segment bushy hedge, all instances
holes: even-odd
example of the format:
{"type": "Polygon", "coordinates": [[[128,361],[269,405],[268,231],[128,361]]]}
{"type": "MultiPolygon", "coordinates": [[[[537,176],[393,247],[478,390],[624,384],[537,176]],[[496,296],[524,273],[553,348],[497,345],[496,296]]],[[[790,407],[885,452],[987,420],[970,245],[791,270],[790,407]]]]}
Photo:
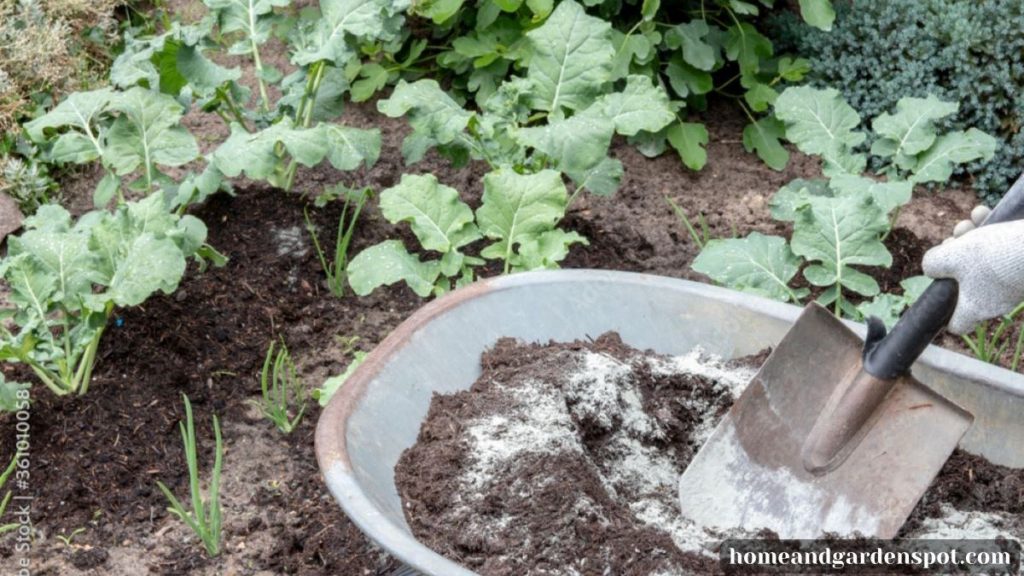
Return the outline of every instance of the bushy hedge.
{"type": "Polygon", "coordinates": [[[961,171],[971,175],[975,189],[990,203],[998,199],[1024,167],[1024,134],[1021,130],[1024,114],[1024,7],[1020,0],[889,0],[882,2],[840,2],[836,7],[837,21],[830,33],[818,31],[787,15],[776,20],[770,28],[777,44],[812,60],[811,83],[839,88],[847,99],[865,118],[889,109],[902,97],[933,94],[943,99],[961,103],[961,109],[948,126],[959,128],[976,127],[1002,139],[994,159],[983,165],[969,165],[961,171]]]}

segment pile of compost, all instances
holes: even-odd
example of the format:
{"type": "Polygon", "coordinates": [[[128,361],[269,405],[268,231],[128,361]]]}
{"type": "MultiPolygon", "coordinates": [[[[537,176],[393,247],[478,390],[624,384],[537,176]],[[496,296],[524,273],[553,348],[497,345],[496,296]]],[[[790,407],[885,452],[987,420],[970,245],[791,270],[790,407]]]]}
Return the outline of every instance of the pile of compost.
{"type": "MultiPolygon", "coordinates": [[[[396,479],[408,521],[416,537],[440,554],[484,575],[540,574],[557,575],[618,574],[660,576],[714,572],[718,569],[716,546],[725,537],[745,536],[739,533],[717,534],[701,530],[679,515],[676,489],[678,477],[765,358],[768,352],[727,362],[698,350],[678,357],[641,352],[624,344],[616,333],[608,333],[593,341],[538,345],[504,338],[482,356],[482,374],[469,390],[434,397],[416,444],[403,454],[396,467],[396,479]]],[[[939,538],[1017,536],[1024,534],[1019,517],[1024,513],[1024,474],[957,452],[905,526],[903,536],[939,538]]]]}

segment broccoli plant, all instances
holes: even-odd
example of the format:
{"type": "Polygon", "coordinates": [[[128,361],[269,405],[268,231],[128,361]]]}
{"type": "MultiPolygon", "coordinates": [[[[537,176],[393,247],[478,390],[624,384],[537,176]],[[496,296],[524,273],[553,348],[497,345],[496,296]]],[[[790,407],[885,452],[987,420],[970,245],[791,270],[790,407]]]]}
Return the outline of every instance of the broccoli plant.
{"type": "Polygon", "coordinates": [[[314,166],[326,160],[341,171],[375,163],[380,151],[380,131],[358,129],[331,122],[340,115],[350,81],[345,69],[358,61],[358,44],[397,36],[402,19],[402,2],[327,0],[294,16],[295,8],[288,0],[205,0],[209,13],[196,24],[171,23],[163,33],[138,37],[129,32],[124,51],[113,64],[110,79],[115,88],[72,95],[50,113],[27,126],[34,140],[50,145],[53,161],[80,163],[101,160],[108,173],[96,191],[97,205],[104,204],[116,193],[123,202],[118,178],[142,173],[130,187],[147,193],[157,188],[175,193],[179,205],[200,201],[227,183],[222,180],[243,175],[289,190],[299,165],[314,166]],[[179,124],[184,113],[193,107],[217,115],[229,126],[229,137],[201,158],[194,138],[179,124]],[[287,75],[264,62],[260,50],[275,35],[287,42],[294,70],[287,75]],[[218,65],[209,55],[237,55],[251,63],[258,95],[240,83],[242,68],[218,65]],[[188,172],[179,182],[171,181],[157,166],[179,166],[201,159],[206,166],[197,173],[188,172]],[[273,101],[271,86],[277,87],[281,97],[273,101]]]}
{"type": "Polygon", "coordinates": [[[432,175],[404,175],[398,185],[383,191],[379,197],[382,215],[392,223],[408,223],[422,249],[438,256],[425,259],[409,252],[400,240],[387,240],[362,251],[348,265],[348,280],[357,295],[366,295],[378,287],[403,281],[419,296],[439,295],[473,281],[476,269],[491,260],[500,262],[505,273],[522,270],[557,267],[573,244],[587,242],[580,234],[557,228],[568,203],[567,190],[559,174],[551,169],[525,175],[506,169],[500,169],[485,175],[482,204],[475,212],[459,198],[458,191],[442,184],[432,175]],[[475,256],[467,254],[464,249],[481,238],[490,242],[475,256]]]}
{"type": "Polygon", "coordinates": [[[524,40],[530,56],[524,75],[504,81],[476,110],[469,110],[440,88],[436,81],[425,79],[410,83],[401,80],[390,97],[377,103],[380,111],[391,117],[406,116],[414,132],[404,140],[402,150],[407,163],[418,162],[431,147],[457,162],[470,159],[486,161],[493,169],[510,167],[524,174],[554,168],[569,177],[578,189],[609,195],[620,185],[623,164],[607,155],[614,134],[633,136],[658,133],[676,120],[676,109],[662,86],[643,75],[628,75],[621,90],[611,90],[616,53],[609,22],[588,15],[578,3],[568,0],[561,2],[542,25],[527,33],[524,40]]]}
{"type": "Polygon", "coordinates": [[[96,361],[98,345],[116,308],[138,306],[158,291],[168,294],[175,289],[185,271],[187,258],[219,257],[205,244],[207,229],[198,219],[169,212],[162,194],[154,194],[139,201],[122,204],[112,213],[100,209],[75,219],[62,207],[46,204],[24,222],[25,232],[9,239],[8,255],[0,262],[0,273],[10,289],[9,301],[15,307],[4,311],[11,323],[0,328],[0,360],[27,364],[45,386],[58,395],[87,392],[96,361]]]}
{"type": "Polygon", "coordinates": [[[920,279],[904,283],[904,297],[881,294],[876,280],[855,266],[891,266],[892,258],[883,242],[893,225],[900,207],[910,201],[915,184],[945,182],[958,164],[992,158],[996,140],[977,129],[939,133],[935,123],[957,111],[957,105],[933,97],[901,99],[893,113],[882,113],[871,124],[876,137],[869,151],[882,167],[879,179],[863,173],[869,157],[861,148],[867,136],[859,127],[862,118],[832,89],[788,88],[775,102],[775,115],[786,124],[786,135],[802,152],[822,158],[824,179],[793,180],[775,194],[770,202],[773,219],[793,223],[792,239],[753,233],[742,239],[710,240],[692,264],[693,269],[728,287],[799,304],[810,294],[808,289],[794,289],[791,283],[802,268],[805,281],[824,290],[816,301],[833,306],[837,316],[876,315],[891,324],[925,286],[920,279]],[[848,300],[849,293],[875,300],[856,306],[848,300]]]}
{"type": "Polygon", "coordinates": [[[124,202],[124,188],[120,179],[138,174],[138,178],[127,184],[128,189],[147,194],[159,189],[178,189],[160,167],[175,167],[184,165],[198,158],[199,150],[195,138],[179,124],[185,109],[169,96],[136,87],[125,91],[117,91],[107,88],[71,94],[46,114],[26,124],[25,129],[32,140],[46,147],[45,159],[57,164],[81,164],[99,161],[105,169],[105,176],[100,180],[93,195],[96,206],[104,206],[116,196],[120,202],[124,202]]]}

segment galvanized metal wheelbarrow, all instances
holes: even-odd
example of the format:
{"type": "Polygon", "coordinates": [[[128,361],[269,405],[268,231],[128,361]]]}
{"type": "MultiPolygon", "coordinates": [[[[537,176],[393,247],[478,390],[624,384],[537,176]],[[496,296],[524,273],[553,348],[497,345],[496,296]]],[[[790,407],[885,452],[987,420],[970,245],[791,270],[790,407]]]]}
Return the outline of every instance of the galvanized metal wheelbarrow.
{"type": "MultiPolygon", "coordinates": [[[[480,374],[479,355],[499,338],[508,336],[530,341],[568,341],[615,330],[631,346],[667,354],[682,354],[698,346],[727,358],[751,354],[778,343],[802,312],[801,308],[703,284],[643,274],[587,270],[561,270],[519,274],[482,281],[427,304],[390,334],[367,358],[321,414],[316,433],[316,454],[328,487],[346,514],[366,535],[409,567],[431,576],[471,576],[476,574],[428,549],[414,538],[403,516],[401,502],[394,483],[394,467],[402,451],[414,444],[434,392],[446,393],[469,388],[480,374]]],[[[960,447],[1002,465],[1024,468],[1024,377],[932,345],[913,368],[919,379],[975,415],[975,421],[960,447]]],[[[849,326],[863,337],[864,327],[850,322],[849,326]]]]}

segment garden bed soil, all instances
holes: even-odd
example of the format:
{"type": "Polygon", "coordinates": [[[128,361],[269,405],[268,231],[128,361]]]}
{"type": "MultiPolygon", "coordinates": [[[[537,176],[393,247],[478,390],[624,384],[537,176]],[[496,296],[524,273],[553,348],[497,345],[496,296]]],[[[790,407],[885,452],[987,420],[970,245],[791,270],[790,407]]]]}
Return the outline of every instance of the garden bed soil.
{"type": "MultiPolygon", "coordinates": [[[[193,212],[209,226],[209,242],[232,258],[226,267],[201,273],[192,266],[175,294],[153,298],[142,306],[124,311],[101,343],[98,364],[89,393],[81,398],[56,398],[37,387],[31,419],[31,482],[15,494],[31,497],[36,539],[28,556],[15,552],[12,540],[0,541],[0,571],[7,572],[28,557],[36,574],[244,574],[387,574],[396,564],[366,540],[338,509],[319,478],[311,439],[320,408],[312,406],[296,432],[282,437],[249,404],[259,395],[258,374],[268,342],[279,334],[285,338],[309,388],[344,369],[351,357],[339,339],[358,336],[357,349],[369,350],[423,302],[403,286],[383,289],[366,298],[330,296],[306,231],[303,214],[311,196],[334,182],[380,190],[396,183],[404,171],[436,174],[440,181],[461,191],[470,205],[479,205],[483,167],[475,164],[455,171],[435,154],[413,167],[405,168],[398,148],[407,131],[403,121],[382,118],[370,103],[347,108],[344,123],[382,129],[384,151],[375,167],[342,174],[326,166],[299,170],[296,195],[242,182],[233,196],[219,195],[193,212]],[[223,489],[226,543],[223,555],[208,561],[182,524],[166,512],[166,502],[154,484],[158,479],[183,496],[188,483],[177,423],[183,417],[181,393],[188,394],[195,406],[204,480],[213,464],[211,414],[221,416],[226,448],[223,489]],[[69,544],[57,539],[75,533],[69,544]]],[[[570,210],[566,225],[590,237],[590,245],[573,249],[563,266],[630,270],[700,280],[687,266],[698,251],[664,199],[671,196],[690,214],[705,214],[714,235],[725,236],[754,230],[783,235],[785,227],[768,219],[767,198],[787,180],[817,173],[817,164],[797,154],[786,171],[775,172],[744,151],[739,139],[744,119],[730,106],[713,104],[709,114],[709,164],[699,173],[689,172],[672,154],[649,160],[619,141],[611,151],[626,167],[622,188],[611,198],[582,196],[570,210]]],[[[898,266],[917,266],[917,253],[941,239],[951,224],[968,213],[974,201],[970,192],[950,190],[919,195],[900,216],[895,255],[898,266]],[[905,259],[901,249],[918,245],[905,259]]],[[[374,202],[366,208],[353,241],[353,253],[388,237],[411,238],[382,219],[374,202]]],[[[80,212],[88,209],[96,177],[87,170],[66,185],[66,201],[80,212]]],[[[216,137],[220,121],[192,114],[187,118],[202,143],[216,137]]],[[[14,420],[0,417],[0,460],[12,457],[15,438],[14,420]]],[[[320,230],[330,238],[341,206],[309,210],[320,230]]],[[[27,371],[3,367],[7,377],[32,380],[27,371]]]]}
{"type": "MultiPolygon", "coordinates": [[[[508,576],[522,574],[664,576],[719,572],[716,546],[722,539],[749,536],[740,532],[706,533],[680,517],[676,502],[678,477],[765,358],[768,352],[727,362],[696,351],[675,358],[644,353],[624,345],[614,332],[591,341],[540,345],[503,339],[481,356],[482,375],[468,390],[434,397],[415,445],[403,453],[394,472],[407,521],[418,539],[433,550],[485,576],[508,576]]],[[[944,468],[901,533],[908,538],[1024,538],[1024,474],[958,451],[944,468]]]]}

